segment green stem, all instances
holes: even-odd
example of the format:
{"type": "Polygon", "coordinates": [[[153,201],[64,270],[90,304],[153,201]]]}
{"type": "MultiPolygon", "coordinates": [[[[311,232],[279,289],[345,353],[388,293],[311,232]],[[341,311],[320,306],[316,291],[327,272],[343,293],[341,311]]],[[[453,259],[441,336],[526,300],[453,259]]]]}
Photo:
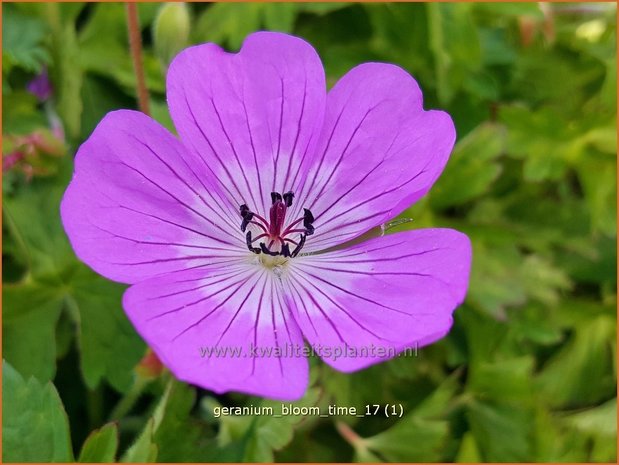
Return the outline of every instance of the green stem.
{"type": "Polygon", "coordinates": [[[100,386],[94,390],[87,390],[87,407],[89,424],[91,430],[100,426],[104,419],[104,415],[103,394],[100,386]]]}
{"type": "Polygon", "coordinates": [[[141,396],[145,388],[148,386],[149,382],[141,377],[137,377],[131,389],[122,397],[109,416],[109,421],[117,421],[129,413],[137,401],[141,396]]]}
{"type": "Polygon", "coordinates": [[[3,210],[4,224],[7,228],[9,233],[13,238],[18,247],[20,248],[26,262],[25,264],[27,269],[26,279],[30,279],[29,278],[31,272],[31,268],[32,262],[31,257],[29,249],[25,240],[6,205],[3,205],[3,210]]]}

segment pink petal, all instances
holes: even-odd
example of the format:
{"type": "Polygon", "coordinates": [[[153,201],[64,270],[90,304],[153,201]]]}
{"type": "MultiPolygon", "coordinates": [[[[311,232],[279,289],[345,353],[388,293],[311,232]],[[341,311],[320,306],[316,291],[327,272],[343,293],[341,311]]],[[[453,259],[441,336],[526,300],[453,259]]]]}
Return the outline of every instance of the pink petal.
{"type": "Polygon", "coordinates": [[[293,346],[302,347],[303,341],[301,333],[293,318],[282,306],[283,301],[272,273],[258,265],[240,261],[225,267],[212,267],[169,274],[133,285],[124,295],[123,306],[137,330],[166,365],[179,379],[219,393],[236,391],[284,400],[297,399],[303,395],[308,383],[308,363],[304,356],[291,356],[292,352],[276,354],[276,347],[283,351],[293,346]],[[237,357],[231,352],[208,356],[202,350],[217,347],[224,350],[239,350],[237,357]],[[271,356],[251,357],[251,344],[266,351],[271,350],[271,356]]]}
{"type": "Polygon", "coordinates": [[[182,140],[202,157],[209,170],[222,182],[229,203],[236,208],[244,203],[260,214],[266,213],[271,203],[270,192],[294,190],[305,175],[323,118],[326,93],[324,72],[320,60],[312,47],[301,39],[279,33],[259,32],[247,37],[240,52],[236,54],[227,53],[212,43],[192,47],[179,54],[171,64],[167,79],[168,99],[171,115],[182,140]]]}
{"type": "Polygon", "coordinates": [[[471,263],[471,247],[468,237],[454,230],[446,229],[425,229],[398,233],[371,240],[344,250],[302,257],[291,262],[285,290],[289,304],[305,338],[315,347],[319,344],[333,353],[338,347],[341,352],[348,346],[360,352],[364,346],[367,356],[371,346],[384,348],[383,355],[376,350],[373,357],[343,357],[336,359],[323,352],[324,361],[340,371],[353,371],[384,360],[391,350],[391,356],[407,347],[421,347],[444,337],[452,325],[452,312],[465,298],[471,263]]]}
{"type": "Polygon", "coordinates": [[[342,78],[328,94],[325,121],[313,165],[306,177],[304,186],[298,196],[298,207],[310,208],[315,218],[316,234],[307,241],[305,251],[318,251],[345,242],[394,217],[427,193],[444,168],[455,140],[455,130],[450,117],[442,111],[423,111],[421,91],[413,78],[398,66],[386,64],[368,63],[354,68],[342,78]]]}
{"type": "Polygon", "coordinates": [[[238,211],[221,209],[220,193],[200,171],[198,162],[168,131],[143,114],[132,111],[111,112],[102,120],[88,140],[81,146],[75,160],[75,173],[61,204],[61,214],[64,227],[78,257],[103,276],[122,282],[131,283],[163,273],[216,261],[226,261],[247,252],[242,235],[238,233],[238,211]]]}

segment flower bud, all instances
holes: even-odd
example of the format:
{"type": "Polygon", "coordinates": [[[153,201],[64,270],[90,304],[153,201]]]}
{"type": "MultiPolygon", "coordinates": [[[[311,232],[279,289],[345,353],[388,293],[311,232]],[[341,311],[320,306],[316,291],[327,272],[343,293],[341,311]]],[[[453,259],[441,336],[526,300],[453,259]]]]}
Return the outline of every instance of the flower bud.
{"type": "Polygon", "coordinates": [[[136,373],[143,378],[148,379],[152,379],[156,378],[161,375],[165,367],[155,353],[148,347],[146,353],[142,359],[135,368],[136,373]]]}
{"type": "Polygon", "coordinates": [[[187,46],[189,37],[190,25],[190,17],[188,8],[185,3],[166,3],[161,6],[153,25],[153,35],[155,52],[166,69],[172,59],[179,51],[187,46]]]}

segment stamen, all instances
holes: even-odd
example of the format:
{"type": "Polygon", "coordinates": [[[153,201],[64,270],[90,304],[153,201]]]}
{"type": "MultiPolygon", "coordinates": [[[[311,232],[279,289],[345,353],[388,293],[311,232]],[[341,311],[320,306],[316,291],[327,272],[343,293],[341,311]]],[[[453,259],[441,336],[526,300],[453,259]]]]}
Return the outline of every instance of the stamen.
{"type": "Polygon", "coordinates": [[[301,238],[299,243],[295,248],[291,254],[291,257],[296,257],[301,250],[305,242],[306,236],[307,235],[301,235],[301,238]]]}
{"type": "Polygon", "coordinates": [[[253,237],[252,243],[264,237],[266,237],[269,235],[265,233],[259,235],[254,238],[253,237]]]}
{"type": "Polygon", "coordinates": [[[283,198],[284,202],[286,205],[286,207],[290,207],[292,205],[292,201],[294,197],[294,193],[290,191],[288,192],[283,194],[283,198]]]}
{"type": "Polygon", "coordinates": [[[315,220],[310,210],[304,208],[304,213],[303,224],[307,231],[307,235],[312,235],[314,232],[314,228],[312,224],[315,220]]]}
{"type": "Polygon", "coordinates": [[[279,252],[272,252],[269,247],[268,249],[264,242],[261,242],[260,244],[260,248],[262,252],[266,254],[271,256],[275,256],[279,255],[279,252]]]}
{"type": "Polygon", "coordinates": [[[268,229],[263,225],[262,224],[255,221],[249,221],[250,224],[253,224],[257,226],[263,230],[264,232],[268,234],[268,229]]]}
{"type": "Polygon", "coordinates": [[[293,205],[294,194],[291,190],[282,194],[275,192],[271,192],[272,205],[269,211],[269,222],[263,217],[251,211],[246,204],[240,205],[239,211],[242,218],[241,230],[246,233],[247,248],[253,253],[258,254],[263,253],[270,256],[296,257],[304,246],[306,238],[314,233],[315,229],[313,225],[314,217],[310,210],[304,208],[303,216],[294,220],[286,226],[286,215],[288,208],[293,205]],[[252,231],[246,231],[250,223],[264,232],[252,239],[252,231]],[[298,241],[286,236],[299,233],[298,241]],[[260,242],[260,247],[254,247],[253,243],[261,239],[267,239],[260,242]],[[277,241],[279,250],[272,250],[277,241]],[[290,252],[290,244],[294,245],[294,250],[290,252]],[[303,227],[297,227],[302,222],[303,227]]]}
{"type": "Polygon", "coordinates": [[[290,252],[289,245],[285,243],[283,243],[282,248],[280,253],[285,257],[290,257],[291,253],[290,252]]]}
{"type": "Polygon", "coordinates": [[[253,217],[253,214],[249,209],[246,204],[242,204],[240,207],[240,213],[243,220],[241,224],[241,232],[245,232],[248,224],[249,224],[253,217]]]}
{"type": "Polygon", "coordinates": [[[268,229],[269,225],[269,224],[266,219],[256,213],[252,212],[255,219],[257,219],[263,222],[263,223],[268,229]]]}
{"type": "Polygon", "coordinates": [[[252,252],[256,254],[260,254],[261,250],[260,248],[253,247],[252,244],[252,236],[251,231],[248,231],[246,235],[246,241],[248,249],[252,252]]]}

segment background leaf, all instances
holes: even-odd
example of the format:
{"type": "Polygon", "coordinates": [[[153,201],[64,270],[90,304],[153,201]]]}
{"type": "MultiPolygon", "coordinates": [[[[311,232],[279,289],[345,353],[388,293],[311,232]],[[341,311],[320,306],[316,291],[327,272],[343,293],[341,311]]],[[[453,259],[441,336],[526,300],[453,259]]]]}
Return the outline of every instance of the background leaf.
{"type": "Polygon", "coordinates": [[[3,462],[68,462],[73,460],[67,417],[57,391],[51,383],[43,384],[31,376],[27,381],[10,365],[3,361],[2,373],[3,409],[3,462]]]}

